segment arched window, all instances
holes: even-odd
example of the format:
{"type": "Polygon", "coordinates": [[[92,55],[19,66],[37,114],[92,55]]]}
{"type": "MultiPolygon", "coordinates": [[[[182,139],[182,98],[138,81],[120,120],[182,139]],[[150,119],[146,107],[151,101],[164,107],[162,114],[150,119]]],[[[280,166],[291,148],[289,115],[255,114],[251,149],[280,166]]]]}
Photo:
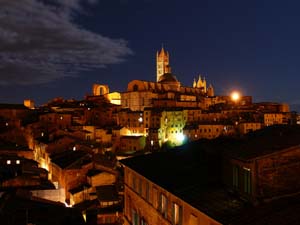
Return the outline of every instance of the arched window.
{"type": "Polygon", "coordinates": [[[99,93],[100,95],[104,95],[104,88],[102,87],[100,87],[99,93]]]}
{"type": "Polygon", "coordinates": [[[133,91],[138,91],[138,85],[136,83],[133,87],[133,91]]]}

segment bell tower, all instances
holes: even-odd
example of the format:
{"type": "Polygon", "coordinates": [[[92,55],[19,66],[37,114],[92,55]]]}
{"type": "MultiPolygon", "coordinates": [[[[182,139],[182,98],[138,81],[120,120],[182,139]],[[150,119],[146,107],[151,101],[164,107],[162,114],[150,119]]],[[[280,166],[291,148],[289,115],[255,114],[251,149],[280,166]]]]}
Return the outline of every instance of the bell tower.
{"type": "Polygon", "coordinates": [[[160,76],[161,76],[166,73],[170,73],[171,71],[171,69],[169,65],[169,53],[166,51],[165,51],[163,47],[162,47],[159,53],[157,50],[156,58],[157,76],[156,82],[157,81],[158,83],[160,76]]]}

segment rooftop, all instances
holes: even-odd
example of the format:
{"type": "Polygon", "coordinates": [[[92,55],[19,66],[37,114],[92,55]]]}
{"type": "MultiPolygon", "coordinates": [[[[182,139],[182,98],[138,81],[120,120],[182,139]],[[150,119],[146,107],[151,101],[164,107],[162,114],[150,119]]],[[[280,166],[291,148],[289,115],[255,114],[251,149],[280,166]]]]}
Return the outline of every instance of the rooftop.
{"type": "Polygon", "coordinates": [[[170,73],[166,73],[162,75],[161,75],[158,82],[163,83],[178,82],[177,78],[173,75],[170,73]]]}
{"type": "Polygon", "coordinates": [[[27,147],[29,146],[19,145],[16,143],[6,141],[2,140],[0,140],[0,150],[25,150],[32,151],[27,147]]]}
{"type": "Polygon", "coordinates": [[[32,197],[32,198],[25,194],[20,195],[12,192],[10,193],[6,193],[2,196],[0,209],[1,209],[0,217],[1,225],[9,225],[32,224],[55,225],[67,224],[70,225],[81,225],[85,224],[82,216],[79,211],[73,208],[67,208],[62,204],[59,203],[32,197]]]}
{"type": "Polygon", "coordinates": [[[300,126],[298,125],[293,126],[281,125],[277,125],[275,126],[271,126],[264,129],[259,130],[250,133],[240,140],[235,140],[235,142],[229,141],[226,142],[227,149],[226,153],[232,157],[242,160],[250,160],[255,158],[260,157],[280,151],[284,150],[291,147],[300,147],[300,126]]]}
{"type": "MultiPolygon", "coordinates": [[[[293,219],[298,216],[288,218],[292,211],[293,205],[288,210],[287,205],[280,205],[282,200],[277,200],[273,202],[255,206],[241,200],[236,196],[229,192],[223,187],[221,177],[222,171],[221,167],[224,153],[231,156],[246,160],[272,153],[300,144],[300,126],[274,126],[249,134],[242,139],[228,138],[223,137],[213,140],[201,140],[159,153],[155,153],[129,158],[121,161],[122,164],[132,169],[154,183],[158,185],[211,217],[224,224],[277,224],[275,223],[266,223],[269,221],[276,221],[274,218],[280,219],[279,209],[286,211],[285,219],[293,219]],[[272,206],[278,207],[277,209],[272,206]]],[[[293,202],[300,214],[300,196],[293,202]]],[[[276,223],[279,224],[287,224],[285,223],[276,223]]]]}
{"type": "Polygon", "coordinates": [[[0,105],[0,109],[24,109],[28,110],[29,109],[22,104],[9,104],[1,103],[0,105]]]}
{"type": "Polygon", "coordinates": [[[92,161],[88,158],[88,156],[89,154],[83,151],[77,150],[79,151],[74,151],[68,150],[70,151],[64,151],[64,152],[53,155],[51,161],[63,169],[73,166],[77,168],[79,168],[83,165],[87,164],[88,163],[92,161]]]}

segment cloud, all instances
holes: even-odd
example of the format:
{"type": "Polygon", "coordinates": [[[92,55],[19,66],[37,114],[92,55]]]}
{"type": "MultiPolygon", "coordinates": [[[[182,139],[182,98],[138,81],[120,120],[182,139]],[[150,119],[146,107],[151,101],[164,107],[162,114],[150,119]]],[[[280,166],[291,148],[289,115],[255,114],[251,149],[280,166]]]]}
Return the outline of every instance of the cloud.
{"type": "MultiPolygon", "coordinates": [[[[74,14],[84,12],[80,4],[80,0],[59,0],[55,1],[27,0],[0,0],[0,85],[13,85],[17,84],[21,85],[38,84],[46,83],[66,77],[71,77],[78,76],[81,71],[90,70],[108,65],[122,62],[128,55],[132,53],[128,46],[126,41],[122,39],[112,39],[90,31],[83,28],[74,23],[74,14]]],[[[87,0],[88,4],[96,4],[96,0],[87,0]]]]}

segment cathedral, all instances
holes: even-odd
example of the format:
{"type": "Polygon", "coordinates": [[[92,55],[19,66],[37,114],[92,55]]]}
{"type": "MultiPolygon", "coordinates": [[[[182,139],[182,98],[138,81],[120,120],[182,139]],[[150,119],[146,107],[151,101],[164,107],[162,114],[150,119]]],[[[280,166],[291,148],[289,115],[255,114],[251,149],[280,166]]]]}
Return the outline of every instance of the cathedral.
{"type": "Polygon", "coordinates": [[[160,51],[157,51],[156,58],[156,80],[155,82],[139,80],[134,80],[128,83],[127,92],[121,93],[121,104],[123,108],[128,108],[134,111],[143,111],[147,107],[201,107],[201,103],[205,97],[214,97],[214,90],[211,84],[207,87],[205,78],[202,79],[200,75],[198,80],[195,79],[191,87],[182,86],[180,82],[171,71],[170,60],[170,54],[162,47],[160,51]]]}
{"type": "MultiPolygon", "coordinates": [[[[157,51],[156,58],[157,76],[156,74],[157,80],[156,78],[157,82],[160,82],[162,79],[163,81],[163,75],[167,74],[171,74],[171,68],[169,62],[169,53],[162,48],[159,53],[159,51],[157,51]]],[[[209,89],[211,91],[213,91],[213,89],[211,85],[210,85],[208,90],[207,89],[205,77],[202,79],[200,74],[198,80],[194,79],[193,86],[193,88],[198,88],[202,89],[205,94],[209,89]]],[[[213,96],[213,93],[209,93],[212,94],[213,96]]]]}

